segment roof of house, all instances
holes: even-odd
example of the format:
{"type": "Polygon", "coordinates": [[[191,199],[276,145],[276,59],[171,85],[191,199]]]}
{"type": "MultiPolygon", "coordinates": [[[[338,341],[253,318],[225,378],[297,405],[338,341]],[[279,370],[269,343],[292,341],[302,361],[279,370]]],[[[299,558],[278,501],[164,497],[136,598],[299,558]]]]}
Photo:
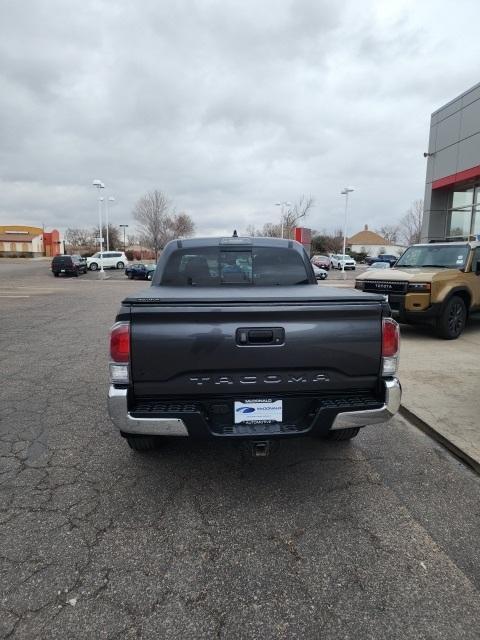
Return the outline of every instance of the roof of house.
{"type": "Polygon", "coordinates": [[[353,245],[376,245],[387,246],[392,244],[379,234],[369,230],[367,225],[365,225],[364,230],[361,231],[352,236],[348,240],[348,244],[353,245]]]}

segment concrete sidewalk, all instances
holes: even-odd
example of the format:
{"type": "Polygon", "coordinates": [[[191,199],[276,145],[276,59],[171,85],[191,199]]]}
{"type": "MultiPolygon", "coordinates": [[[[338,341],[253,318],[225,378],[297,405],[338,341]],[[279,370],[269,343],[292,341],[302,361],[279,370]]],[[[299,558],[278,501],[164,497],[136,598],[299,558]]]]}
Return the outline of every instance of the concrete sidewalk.
{"type": "Polygon", "coordinates": [[[400,369],[399,375],[403,389],[402,406],[414,417],[425,423],[430,430],[435,432],[443,442],[480,472],[480,315],[477,314],[471,318],[465,331],[458,340],[447,341],[436,338],[429,327],[413,327],[406,325],[401,326],[402,339],[400,369]]]}

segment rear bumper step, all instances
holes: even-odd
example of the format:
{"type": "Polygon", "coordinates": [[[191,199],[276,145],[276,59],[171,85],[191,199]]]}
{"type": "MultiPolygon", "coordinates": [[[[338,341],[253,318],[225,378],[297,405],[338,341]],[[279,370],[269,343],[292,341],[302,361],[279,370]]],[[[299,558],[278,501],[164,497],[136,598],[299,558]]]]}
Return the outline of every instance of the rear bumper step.
{"type": "MultiPolygon", "coordinates": [[[[135,415],[128,411],[127,389],[111,385],[108,394],[108,409],[111,420],[122,433],[129,434],[169,436],[186,436],[191,435],[183,418],[169,416],[162,417],[158,416],[159,408],[154,412],[158,415],[147,417],[135,415]]],[[[386,422],[398,411],[401,399],[401,387],[397,378],[384,379],[385,393],[383,405],[359,410],[348,411],[348,406],[339,406],[329,428],[333,430],[351,428],[386,422]]],[[[270,424],[261,429],[237,425],[209,434],[214,436],[233,437],[247,437],[258,436],[260,430],[264,435],[285,436],[291,436],[310,433],[310,429],[283,424],[270,424]]],[[[170,409],[174,407],[187,419],[187,414],[198,415],[195,405],[188,404],[182,407],[175,405],[166,406],[170,409]]]]}
{"type": "Polygon", "coordinates": [[[389,420],[396,414],[399,409],[401,401],[401,385],[397,378],[384,380],[385,390],[385,402],[381,408],[373,409],[362,411],[342,412],[337,415],[331,427],[331,430],[343,429],[355,427],[361,427],[367,425],[385,422],[389,420]]]}

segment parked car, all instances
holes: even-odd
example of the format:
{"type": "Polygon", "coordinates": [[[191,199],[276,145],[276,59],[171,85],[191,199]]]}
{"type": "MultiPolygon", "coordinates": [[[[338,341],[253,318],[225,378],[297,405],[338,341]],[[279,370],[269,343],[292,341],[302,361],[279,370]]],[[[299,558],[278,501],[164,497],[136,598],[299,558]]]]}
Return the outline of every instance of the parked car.
{"type": "Polygon", "coordinates": [[[432,324],[439,338],[448,339],[456,339],[461,335],[471,314],[480,310],[480,241],[418,244],[409,246],[393,267],[384,273],[367,271],[357,277],[355,284],[356,288],[370,293],[374,292],[386,294],[394,317],[401,322],[413,324],[432,324]]]}
{"type": "Polygon", "coordinates": [[[330,262],[331,262],[329,257],[324,255],[314,255],[311,259],[312,264],[319,268],[324,269],[328,271],[330,268],[330,262]]]}
{"type": "Polygon", "coordinates": [[[125,268],[125,275],[130,279],[136,279],[152,280],[152,278],[156,268],[156,265],[153,264],[135,263],[131,264],[125,268]]]}
{"type": "Polygon", "coordinates": [[[367,271],[373,269],[390,269],[391,267],[389,262],[385,261],[376,261],[378,262],[374,262],[368,267],[367,271]]]}
{"type": "Polygon", "coordinates": [[[90,270],[95,271],[101,268],[102,263],[103,261],[103,268],[123,269],[129,264],[125,253],[116,251],[110,251],[108,252],[98,252],[86,259],[87,266],[90,270]]]}
{"type": "Polygon", "coordinates": [[[110,384],[107,403],[110,417],[132,449],[144,452],[157,446],[164,436],[189,436],[193,439],[248,440],[255,456],[267,455],[273,441],[305,436],[320,437],[335,441],[352,439],[366,424],[383,424],[398,411],[402,391],[396,375],[400,334],[384,295],[368,294],[351,289],[317,286],[311,264],[301,244],[282,238],[231,238],[176,239],[165,246],[150,287],[143,291],[132,292],[120,305],[110,336],[110,384]]]}
{"type": "Polygon", "coordinates": [[[312,264],[313,269],[315,276],[317,280],[325,280],[328,276],[328,272],[324,269],[318,267],[314,264],[312,264]]]}
{"type": "Polygon", "coordinates": [[[349,269],[354,270],[356,269],[356,261],[347,254],[333,254],[330,259],[330,264],[331,268],[339,269],[341,270],[343,264],[343,269],[345,270],[349,269]]]}
{"type": "Polygon", "coordinates": [[[51,268],[52,272],[55,277],[59,277],[61,274],[66,275],[72,275],[77,276],[82,273],[86,275],[87,269],[86,259],[78,255],[59,255],[52,258],[51,268]]]}
{"type": "Polygon", "coordinates": [[[388,262],[392,268],[397,261],[398,257],[393,255],[387,254],[380,254],[379,256],[375,257],[368,256],[365,260],[366,264],[369,265],[373,264],[375,262],[388,262]]]}

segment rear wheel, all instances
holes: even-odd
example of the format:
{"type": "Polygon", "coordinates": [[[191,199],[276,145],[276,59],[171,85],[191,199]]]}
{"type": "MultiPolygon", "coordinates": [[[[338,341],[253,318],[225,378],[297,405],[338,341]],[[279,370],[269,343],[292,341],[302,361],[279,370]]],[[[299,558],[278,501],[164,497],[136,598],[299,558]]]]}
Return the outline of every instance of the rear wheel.
{"type": "Polygon", "coordinates": [[[330,431],[326,434],[325,439],[332,441],[344,441],[349,440],[355,437],[359,433],[360,429],[359,427],[353,428],[341,429],[330,431]]]}
{"type": "Polygon", "coordinates": [[[59,273],[58,272],[54,272],[54,277],[59,277],[59,273]]]}
{"type": "Polygon", "coordinates": [[[123,269],[124,267],[124,263],[120,261],[120,262],[117,263],[116,268],[119,269],[123,269]]]}
{"type": "Polygon", "coordinates": [[[92,262],[89,267],[90,270],[95,271],[98,269],[98,264],[94,262],[92,262]]]}
{"type": "Polygon", "coordinates": [[[129,278],[127,279],[132,279],[134,278],[133,273],[129,273],[127,277],[129,278]]]}
{"type": "Polygon", "coordinates": [[[450,340],[458,338],[464,330],[467,317],[467,312],[464,300],[458,296],[452,296],[447,302],[442,314],[436,323],[436,332],[439,337],[450,340]]]}
{"type": "Polygon", "coordinates": [[[130,448],[138,452],[145,452],[155,450],[159,445],[159,438],[155,436],[127,436],[126,439],[128,444],[130,448]]]}

